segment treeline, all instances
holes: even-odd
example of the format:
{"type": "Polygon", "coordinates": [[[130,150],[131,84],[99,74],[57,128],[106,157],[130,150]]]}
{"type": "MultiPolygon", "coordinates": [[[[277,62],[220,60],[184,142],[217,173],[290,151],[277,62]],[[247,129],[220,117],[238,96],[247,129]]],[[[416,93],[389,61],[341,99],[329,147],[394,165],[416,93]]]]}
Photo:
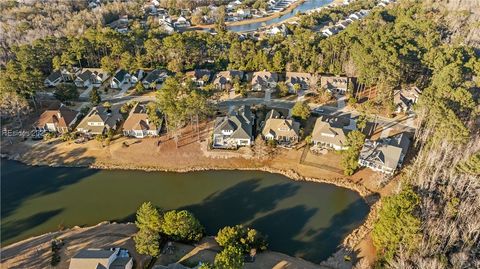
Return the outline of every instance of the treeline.
{"type": "MultiPolygon", "coordinates": [[[[478,160],[480,145],[478,118],[480,61],[473,48],[448,42],[448,36],[441,23],[441,11],[432,9],[419,3],[403,2],[396,7],[376,14],[365,22],[364,28],[376,45],[372,47],[362,42],[363,46],[352,45],[357,52],[367,51],[371,52],[369,57],[363,59],[363,65],[358,65],[358,72],[368,74],[360,76],[365,83],[385,83],[393,86],[404,82],[415,82],[425,88],[415,108],[419,117],[420,127],[416,133],[418,155],[402,176],[403,188],[399,193],[383,200],[379,216],[373,231],[373,240],[377,249],[379,268],[476,268],[480,266],[477,253],[479,248],[480,196],[478,192],[480,164],[478,160]],[[383,46],[391,42],[388,52],[376,47],[383,46]],[[383,61],[377,63],[378,68],[372,63],[385,56],[383,61]],[[389,79],[379,80],[383,77],[389,79]]],[[[354,28],[347,31],[350,38],[363,40],[351,35],[354,28]]]]}
{"type": "Polygon", "coordinates": [[[66,1],[62,0],[40,1],[23,1],[8,0],[0,2],[0,65],[4,65],[9,59],[12,59],[11,49],[20,44],[29,44],[36,40],[49,37],[74,36],[81,34],[87,29],[93,27],[101,27],[119,18],[119,15],[128,15],[131,17],[139,17],[143,16],[142,5],[143,1],[122,1],[106,2],[102,4],[101,8],[92,10],[88,8],[88,1],[66,1]]]}
{"type": "MultiPolygon", "coordinates": [[[[162,248],[167,239],[179,242],[190,243],[195,243],[201,240],[205,235],[205,229],[194,215],[188,211],[184,210],[179,211],[173,210],[165,212],[161,212],[149,202],[145,202],[138,209],[136,215],[136,224],[138,231],[134,237],[136,249],[138,253],[155,257],[159,256],[162,248]]],[[[220,229],[215,239],[219,245],[224,249],[215,256],[214,264],[204,263],[200,268],[231,269],[241,269],[244,263],[245,255],[254,255],[258,252],[267,250],[267,242],[263,235],[254,229],[248,228],[241,225],[231,226],[220,229]]]]}

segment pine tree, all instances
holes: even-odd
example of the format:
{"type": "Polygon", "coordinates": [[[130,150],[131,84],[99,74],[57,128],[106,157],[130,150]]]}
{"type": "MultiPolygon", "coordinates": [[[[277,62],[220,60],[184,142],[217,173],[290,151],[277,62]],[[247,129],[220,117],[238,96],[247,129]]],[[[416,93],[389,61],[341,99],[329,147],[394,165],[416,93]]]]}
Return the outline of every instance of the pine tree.
{"type": "Polygon", "coordinates": [[[93,88],[90,94],[90,103],[95,106],[101,103],[101,97],[97,89],[95,88],[93,88]]]}
{"type": "Polygon", "coordinates": [[[155,257],[159,255],[160,249],[159,250],[160,228],[160,215],[157,209],[149,202],[144,202],[137,211],[136,216],[136,220],[135,224],[139,230],[134,237],[135,245],[137,252],[155,257]]]}

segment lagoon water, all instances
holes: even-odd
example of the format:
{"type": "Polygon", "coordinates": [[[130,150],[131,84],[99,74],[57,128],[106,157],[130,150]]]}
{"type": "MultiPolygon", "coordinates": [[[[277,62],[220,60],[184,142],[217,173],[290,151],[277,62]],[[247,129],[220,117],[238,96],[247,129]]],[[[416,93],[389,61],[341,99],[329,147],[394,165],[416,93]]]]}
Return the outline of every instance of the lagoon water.
{"type": "Polygon", "coordinates": [[[260,22],[256,22],[248,24],[235,26],[228,26],[228,30],[235,32],[249,32],[254,31],[261,27],[270,25],[282,22],[290,18],[295,16],[296,14],[301,13],[330,4],[333,0],[306,0],[290,12],[283,15],[266,21],[260,22]]]}
{"type": "Polygon", "coordinates": [[[187,209],[194,213],[206,227],[207,233],[214,236],[220,227],[242,223],[253,227],[267,235],[270,249],[316,262],[323,260],[332,254],[345,236],[362,224],[369,210],[365,202],[356,192],[329,184],[293,181],[282,175],[258,171],[208,171],[183,173],[106,170],[100,170],[84,168],[62,168],[29,166],[16,162],[1,159],[1,233],[2,245],[65,227],[93,225],[105,220],[126,221],[133,221],[135,211],[143,201],[150,201],[155,205],[165,210],[174,209],[187,209]]]}

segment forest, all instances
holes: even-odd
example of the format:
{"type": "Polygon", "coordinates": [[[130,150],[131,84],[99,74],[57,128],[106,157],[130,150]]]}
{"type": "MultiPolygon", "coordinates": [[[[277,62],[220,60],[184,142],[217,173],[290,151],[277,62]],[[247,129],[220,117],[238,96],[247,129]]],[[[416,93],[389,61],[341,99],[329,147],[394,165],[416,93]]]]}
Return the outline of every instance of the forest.
{"type": "MultiPolygon", "coordinates": [[[[20,31],[13,37],[2,39],[3,58],[5,62],[0,71],[1,107],[3,113],[19,113],[15,106],[27,104],[43,86],[43,79],[53,70],[65,66],[101,67],[111,73],[118,68],[133,70],[140,68],[164,68],[173,73],[180,73],[197,68],[208,68],[214,70],[236,69],[250,71],[262,70],[341,74],[357,77],[359,82],[368,87],[374,86],[378,89],[377,96],[361,105],[367,110],[392,109],[393,89],[415,84],[424,91],[415,109],[421,124],[415,135],[417,156],[401,175],[403,184],[398,194],[382,199],[382,205],[373,233],[380,268],[479,268],[480,230],[480,141],[479,132],[480,64],[478,49],[464,44],[461,40],[449,38],[448,26],[442,21],[443,10],[424,5],[421,1],[401,1],[393,7],[373,10],[364,20],[352,23],[346,30],[334,36],[326,38],[312,30],[312,24],[326,21],[320,13],[302,18],[302,24],[289,26],[292,34],[285,37],[279,35],[260,40],[244,39],[234,33],[222,31],[215,35],[204,32],[191,31],[169,35],[156,31],[150,31],[139,24],[133,24],[128,35],[121,34],[90,19],[85,19],[82,33],[68,32],[69,27],[60,35],[40,35],[30,40],[22,40],[20,31]]],[[[67,22],[67,27],[76,20],[78,13],[67,22]]],[[[163,93],[161,101],[168,102],[169,96],[163,93]]],[[[48,22],[37,22],[36,27],[48,22]]],[[[171,111],[172,116],[179,111],[171,111]]]]}

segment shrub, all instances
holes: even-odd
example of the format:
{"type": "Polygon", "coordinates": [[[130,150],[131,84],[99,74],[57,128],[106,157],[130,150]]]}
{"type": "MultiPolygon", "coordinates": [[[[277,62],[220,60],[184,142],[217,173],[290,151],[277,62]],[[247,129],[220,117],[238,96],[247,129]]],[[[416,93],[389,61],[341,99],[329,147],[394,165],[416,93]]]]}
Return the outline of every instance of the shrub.
{"type": "Polygon", "coordinates": [[[228,246],[215,256],[215,260],[214,264],[216,269],[240,269],[244,266],[244,261],[243,254],[241,249],[233,246],[228,246]]]}
{"type": "Polygon", "coordinates": [[[204,228],[196,218],[193,214],[185,210],[178,211],[172,210],[164,214],[162,223],[161,224],[161,231],[165,234],[170,237],[174,240],[181,241],[199,241],[203,237],[204,233],[204,228]]]}
{"type": "Polygon", "coordinates": [[[242,225],[237,225],[233,227],[229,226],[225,227],[218,232],[216,239],[220,246],[226,247],[228,246],[232,246],[240,248],[243,252],[247,253],[254,249],[258,250],[263,251],[267,249],[267,244],[265,238],[257,230],[245,227],[242,225]]]}

